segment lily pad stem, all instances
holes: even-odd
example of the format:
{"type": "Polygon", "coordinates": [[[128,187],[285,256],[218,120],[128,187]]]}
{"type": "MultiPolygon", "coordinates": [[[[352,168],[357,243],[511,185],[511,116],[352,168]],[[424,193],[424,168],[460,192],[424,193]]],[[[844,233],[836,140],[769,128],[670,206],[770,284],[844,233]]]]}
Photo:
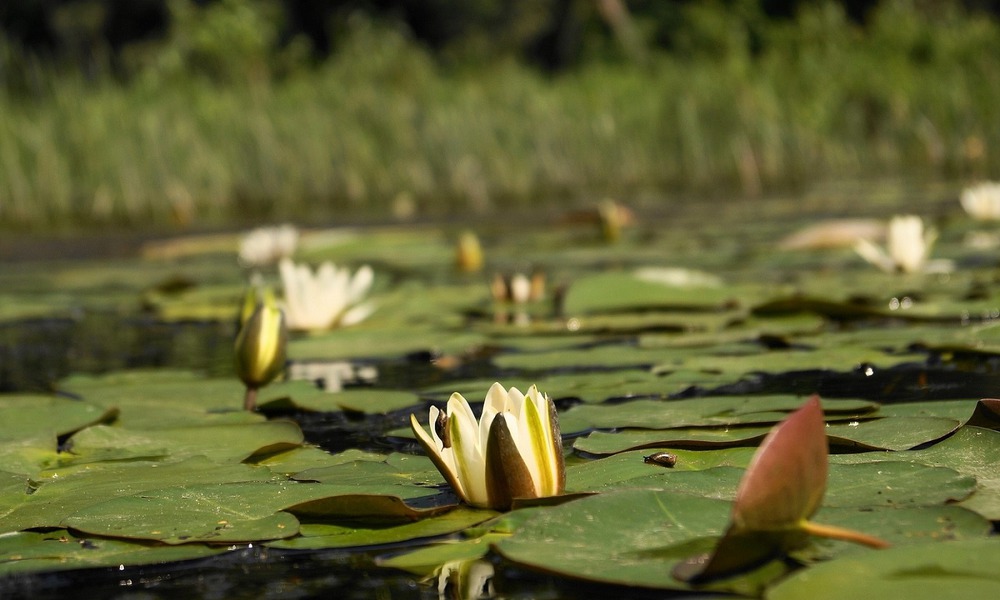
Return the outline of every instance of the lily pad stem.
{"type": "Polygon", "coordinates": [[[882,549],[890,547],[890,543],[882,539],[853,530],[830,525],[821,524],[809,521],[804,521],[801,528],[810,535],[851,542],[867,546],[871,548],[882,549]]]}
{"type": "Polygon", "coordinates": [[[244,409],[251,412],[256,410],[257,404],[257,388],[255,387],[247,386],[244,399],[244,409]]]}

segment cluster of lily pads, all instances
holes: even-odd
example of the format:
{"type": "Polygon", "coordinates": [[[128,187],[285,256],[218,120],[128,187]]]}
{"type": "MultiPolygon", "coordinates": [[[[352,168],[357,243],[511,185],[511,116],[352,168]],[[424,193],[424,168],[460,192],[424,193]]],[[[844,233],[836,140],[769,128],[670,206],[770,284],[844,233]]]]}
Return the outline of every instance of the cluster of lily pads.
{"type": "MultiPolygon", "coordinates": [[[[996,262],[964,240],[984,226],[957,211],[938,222],[937,253],[955,264],[951,272],[871,270],[855,255],[856,238],[835,247],[784,251],[779,240],[796,228],[776,221],[747,230],[732,227],[746,217],[734,206],[713,213],[721,225],[696,229],[683,216],[647,229],[635,222],[609,238],[599,224],[529,228],[515,240],[480,229],[482,270],[456,270],[455,233],[430,227],[301,232],[296,253],[305,262],[373,265],[367,289],[379,307],[350,326],[288,336],[286,374],[303,373],[263,386],[273,372],[242,382],[231,374],[159,369],[71,375],[57,382],[55,394],[19,392],[0,395],[0,575],[101,567],[127,574],[141,565],[210,558],[252,545],[280,552],[344,549],[368,557],[369,568],[403,570],[471,597],[490,591],[495,572],[513,566],[568,581],[640,588],[819,598],[877,593],[937,598],[948,592],[980,597],[1000,589],[1000,576],[987,558],[1000,550],[1000,415],[987,390],[998,383],[1000,296],[991,289],[996,262]],[[523,276],[487,276],[544,271],[551,292],[526,295],[523,276]],[[525,320],[496,319],[515,297],[525,320]],[[257,384],[256,411],[243,410],[244,389],[257,384]],[[320,414],[336,423],[324,433],[313,423],[320,414]]],[[[150,250],[149,257],[130,266],[140,279],[129,292],[164,319],[220,318],[235,322],[246,280],[218,269],[221,252],[194,239],[150,250]],[[175,292],[152,291],[177,270],[198,284],[175,292]]],[[[38,300],[77,288],[77,297],[92,302],[80,264],[49,269],[54,288],[7,274],[7,287],[38,300]]],[[[262,252],[272,265],[291,258],[291,252],[262,252]]],[[[278,288],[286,308],[293,302],[289,286],[278,288]]],[[[60,295],[48,310],[57,315],[66,302],[60,295]]]]}

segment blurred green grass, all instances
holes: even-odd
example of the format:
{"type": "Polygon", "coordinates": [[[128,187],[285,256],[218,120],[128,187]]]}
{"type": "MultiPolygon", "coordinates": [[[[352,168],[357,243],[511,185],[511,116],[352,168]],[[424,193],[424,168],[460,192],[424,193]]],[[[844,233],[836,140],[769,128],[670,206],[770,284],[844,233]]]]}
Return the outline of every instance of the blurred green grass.
{"type": "Polygon", "coordinates": [[[0,45],[0,75],[6,78],[0,97],[0,229],[42,229],[96,226],[213,226],[264,219],[324,222],[361,216],[443,215],[455,211],[486,213],[592,201],[597,198],[700,193],[754,195],[823,180],[886,176],[972,180],[999,176],[1000,153],[1000,28],[995,21],[950,10],[932,17],[903,2],[884,2],[863,31],[830,3],[808,4],[795,20],[767,23],[749,41],[743,21],[718,5],[697,3],[687,11],[686,44],[671,51],[652,51],[640,61],[595,58],[568,72],[547,76],[513,59],[500,57],[474,66],[446,67],[399,30],[358,18],[328,61],[308,66],[293,47],[275,56],[261,15],[225,4],[215,16],[180,14],[189,21],[164,44],[135,53],[132,78],[92,77],[34,62],[9,44],[0,45]]]}

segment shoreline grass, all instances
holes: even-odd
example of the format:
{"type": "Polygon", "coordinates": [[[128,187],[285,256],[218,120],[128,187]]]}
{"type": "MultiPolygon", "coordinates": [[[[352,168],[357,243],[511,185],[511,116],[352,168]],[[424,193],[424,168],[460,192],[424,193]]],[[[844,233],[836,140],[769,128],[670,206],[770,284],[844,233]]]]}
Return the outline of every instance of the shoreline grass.
{"type": "Polygon", "coordinates": [[[101,226],[197,226],[258,220],[329,221],[342,214],[446,214],[450,211],[489,213],[612,197],[727,192],[748,196],[806,185],[813,180],[885,175],[966,180],[997,177],[1000,170],[1000,101],[1000,27],[993,21],[956,14],[933,23],[906,9],[906,3],[887,3],[863,33],[832,5],[819,4],[793,22],[772,24],[764,51],[752,53],[739,43],[719,54],[654,54],[642,65],[597,61],[556,77],[546,77],[512,60],[499,60],[475,70],[445,70],[401,32],[365,24],[355,28],[328,62],[279,77],[248,67],[244,77],[221,83],[197,75],[149,70],[125,85],[107,78],[95,82],[42,69],[45,93],[25,97],[6,90],[0,93],[0,229],[50,229],[101,226]]]}

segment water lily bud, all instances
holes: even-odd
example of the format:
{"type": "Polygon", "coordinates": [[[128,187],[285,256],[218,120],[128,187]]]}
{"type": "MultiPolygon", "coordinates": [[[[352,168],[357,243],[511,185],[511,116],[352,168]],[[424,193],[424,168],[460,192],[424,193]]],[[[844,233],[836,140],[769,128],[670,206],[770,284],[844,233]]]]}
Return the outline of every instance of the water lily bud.
{"type": "Polygon", "coordinates": [[[462,233],[458,241],[456,255],[456,264],[459,269],[464,272],[475,272],[480,270],[483,265],[483,254],[480,242],[478,237],[474,232],[467,231],[462,233]]]}
{"type": "Polygon", "coordinates": [[[287,331],[282,311],[278,308],[272,290],[265,290],[262,302],[258,303],[250,315],[243,324],[235,342],[236,373],[248,388],[256,389],[265,385],[275,378],[283,369],[286,361],[287,331]]]}
{"type": "Polygon", "coordinates": [[[255,311],[260,303],[259,298],[259,290],[255,287],[251,287],[245,294],[243,303],[241,307],[239,318],[239,325],[241,329],[244,327],[255,311]]]}

